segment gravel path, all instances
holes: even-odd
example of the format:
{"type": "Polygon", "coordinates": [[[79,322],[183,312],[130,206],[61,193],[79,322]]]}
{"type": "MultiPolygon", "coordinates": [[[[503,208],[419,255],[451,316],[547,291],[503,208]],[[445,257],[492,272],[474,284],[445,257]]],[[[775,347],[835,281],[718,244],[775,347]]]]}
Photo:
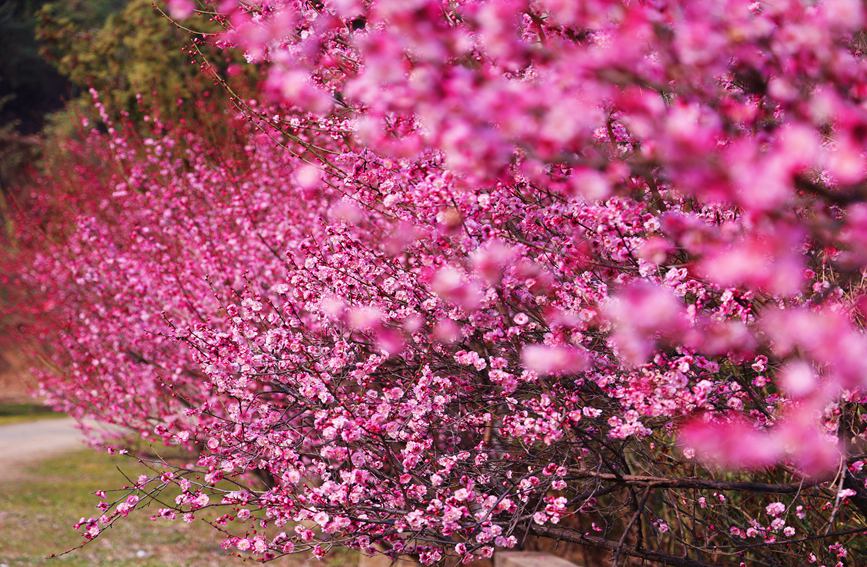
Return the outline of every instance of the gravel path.
{"type": "Polygon", "coordinates": [[[0,482],[19,477],[23,467],[44,458],[85,447],[82,434],[75,426],[75,421],[69,417],[62,419],[48,419],[0,426],[0,482]]]}

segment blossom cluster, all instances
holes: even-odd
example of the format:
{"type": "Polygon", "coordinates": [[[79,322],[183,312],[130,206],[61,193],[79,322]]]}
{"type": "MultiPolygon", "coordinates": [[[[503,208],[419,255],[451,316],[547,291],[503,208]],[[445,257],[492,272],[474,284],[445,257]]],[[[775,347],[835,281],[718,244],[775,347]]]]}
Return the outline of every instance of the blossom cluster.
{"type": "MultiPolygon", "coordinates": [[[[847,542],[865,530],[864,403],[867,392],[867,300],[861,280],[867,263],[867,70],[864,4],[859,0],[619,0],[332,0],[225,1],[204,10],[226,29],[214,39],[224,49],[237,49],[265,72],[261,101],[237,99],[231,140],[208,141],[206,132],[158,124],[143,137],[120,128],[94,132],[85,147],[107,158],[73,172],[87,198],[59,200],[71,222],[55,237],[29,233],[30,257],[20,276],[36,299],[54,370],[44,372],[44,393],[71,414],[129,427],[144,437],[196,450],[194,466],[156,470],[79,526],[89,539],[167,487],[180,494],[154,517],[193,519],[213,509],[227,547],[267,559],[307,549],[320,556],[336,545],[417,558],[428,566],[455,557],[464,562],[523,544],[528,533],[611,550],[615,556],[684,566],[786,560],[791,552],[826,566],[865,552],[847,542]]],[[[203,5],[173,0],[168,13],[182,19],[203,5]]]]}

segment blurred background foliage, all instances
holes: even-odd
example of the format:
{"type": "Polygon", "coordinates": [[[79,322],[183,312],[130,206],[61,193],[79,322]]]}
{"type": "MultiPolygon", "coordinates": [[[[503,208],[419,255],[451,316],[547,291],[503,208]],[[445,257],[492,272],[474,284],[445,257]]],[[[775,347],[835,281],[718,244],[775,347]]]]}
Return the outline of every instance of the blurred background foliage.
{"type": "Polygon", "coordinates": [[[45,4],[46,0],[0,0],[0,104],[0,187],[5,191],[16,176],[37,155],[38,145],[37,133],[42,130],[45,115],[63,108],[63,94],[68,92],[69,84],[54,66],[42,57],[35,37],[36,13],[45,4]]]}
{"type": "MultiPolygon", "coordinates": [[[[56,161],[51,154],[61,152],[64,142],[84,135],[80,126],[83,117],[98,122],[89,89],[96,89],[112,120],[122,121],[128,126],[143,126],[145,116],[153,116],[170,125],[188,120],[206,121],[214,115],[215,105],[225,106],[227,95],[225,88],[199,69],[201,62],[192,48],[193,41],[222,76],[235,61],[227,59],[225,53],[212,48],[201,37],[176,25],[154,7],[152,0],[0,0],[0,175],[0,205],[26,177],[56,161]]],[[[232,80],[240,93],[254,81],[254,69],[246,69],[232,80]]],[[[195,18],[184,24],[201,33],[215,31],[215,23],[195,18]]]]}
{"type": "Polygon", "coordinates": [[[41,129],[45,114],[60,109],[63,103],[61,96],[69,91],[69,83],[53,65],[42,57],[36,38],[36,14],[47,4],[46,0],[0,0],[0,74],[0,119],[0,123],[24,135],[36,133],[41,129]]]}
{"type": "MultiPolygon", "coordinates": [[[[94,180],[94,186],[105,185],[115,172],[113,162],[105,147],[89,147],[92,130],[107,131],[94,105],[90,89],[95,89],[114,126],[142,139],[177,126],[194,130],[220,143],[237,134],[225,113],[232,107],[226,87],[201,68],[205,60],[241,97],[254,94],[258,70],[252,65],[243,65],[239,55],[210,46],[207,34],[218,26],[204,17],[185,20],[183,29],[155,7],[154,0],[0,0],[0,243],[14,267],[21,232],[15,224],[40,219],[33,231],[45,233],[53,222],[64,225],[69,199],[87,198],[79,177],[68,173],[88,169],[105,179],[94,180]]],[[[22,317],[6,308],[16,287],[6,266],[0,266],[0,396],[24,397],[27,390],[20,367],[3,360],[16,354],[7,348],[22,317]]]]}
{"type": "MultiPolygon", "coordinates": [[[[40,45],[40,52],[45,60],[49,61],[78,89],[84,91],[68,105],[67,110],[79,114],[87,111],[92,103],[86,89],[94,87],[112,115],[127,114],[135,119],[140,118],[141,106],[136,99],[140,96],[147,100],[147,113],[157,113],[165,120],[172,121],[183,115],[179,102],[197,99],[213,91],[212,79],[198,70],[187,51],[192,35],[175,25],[153,7],[151,0],[64,0],[45,3],[37,12],[36,38],[40,45]]],[[[199,32],[216,31],[208,21],[192,20],[189,24],[199,32]]]]}

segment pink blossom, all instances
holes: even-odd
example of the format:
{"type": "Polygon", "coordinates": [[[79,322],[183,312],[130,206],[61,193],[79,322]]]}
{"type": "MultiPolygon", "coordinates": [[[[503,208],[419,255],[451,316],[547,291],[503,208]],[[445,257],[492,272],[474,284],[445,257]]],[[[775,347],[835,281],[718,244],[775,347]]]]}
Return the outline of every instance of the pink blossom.
{"type": "MultiPolygon", "coordinates": [[[[263,560],[310,549],[318,558],[337,545],[418,557],[423,564],[467,562],[548,531],[585,545],[618,546],[621,562],[640,552],[675,561],[712,562],[722,556],[780,565],[798,556],[831,565],[847,553],[845,544],[820,539],[834,510],[835,530],[857,527],[865,423],[859,420],[867,386],[867,339],[864,335],[865,131],[864,5],[856,0],[807,2],[562,0],[255,2],[166,3],[173,18],[212,14],[210,45],[235,61],[226,80],[253,74],[263,90],[245,89],[230,107],[212,108],[204,97],[191,102],[202,114],[171,124],[150,111],[145,125],[115,116],[94,91],[94,115],[57,158],[62,165],[40,170],[9,212],[9,242],[3,253],[4,316],[47,360],[37,369],[47,401],[88,425],[94,420],[123,428],[151,443],[182,444],[189,463],[162,462],[131,491],[165,488],[178,498],[156,516],[192,522],[204,506],[225,535],[224,546],[263,560]],[[635,549],[624,512],[650,487],[644,520],[657,532],[635,549]],[[774,546],[794,528],[771,494],[785,494],[803,537],[774,546]],[[692,502],[687,516],[666,509],[692,502]]],[[[97,518],[82,519],[76,527],[89,539],[139,505],[126,493],[109,492],[97,518]]]]}
{"type": "Polygon", "coordinates": [[[569,346],[526,345],[522,351],[521,357],[523,365],[527,368],[541,375],[551,375],[574,374],[584,371],[588,365],[588,356],[583,350],[575,347],[569,346]]]}
{"type": "Polygon", "coordinates": [[[195,4],[193,0],[168,0],[169,12],[173,18],[181,19],[185,19],[191,16],[195,10],[195,4]]]}

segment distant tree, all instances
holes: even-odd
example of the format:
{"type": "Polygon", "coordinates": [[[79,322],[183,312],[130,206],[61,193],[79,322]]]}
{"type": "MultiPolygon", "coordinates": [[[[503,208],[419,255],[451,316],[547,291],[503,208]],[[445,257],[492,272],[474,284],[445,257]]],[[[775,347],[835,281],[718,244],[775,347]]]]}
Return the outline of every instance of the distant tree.
{"type": "MultiPolygon", "coordinates": [[[[96,89],[110,114],[130,113],[134,118],[142,114],[139,98],[145,99],[148,112],[155,111],[165,118],[176,119],[186,113],[182,102],[208,97],[217,92],[222,95],[223,89],[214,89],[211,79],[199,71],[188,51],[191,39],[190,34],[174,25],[147,0],[67,0],[46,3],[38,12],[37,34],[43,56],[48,60],[83,93],[69,107],[70,112],[91,112],[91,101],[86,89],[96,89]]],[[[213,29],[213,23],[193,20],[190,25],[202,31],[213,29]]]]}
{"type": "Polygon", "coordinates": [[[61,108],[63,101],[59,95],[67,91],[68,83],[52,65],[41,57],[35,36],[35,14],[45,4],[45,0],[0,0],[0,52],[4,53],[0,60],[0,98],[8,101],[0,106],[0,124],[7,125],[14,122],[16,131],[26,135],[40,131],[44,114],[61,108]]]}
{"type": "Polygon", "coordinates": [[[32,135],[41,129],[46,114],[57,110],[63,106],[62,96],[69,88],[68,83],[51,64],[41,58],[35,37],[35,13],[44,4],[44,0],[0,0],[0,62],[0,190],[5,192],[22,168],[35,158],[37,147],[32,135]]]}

